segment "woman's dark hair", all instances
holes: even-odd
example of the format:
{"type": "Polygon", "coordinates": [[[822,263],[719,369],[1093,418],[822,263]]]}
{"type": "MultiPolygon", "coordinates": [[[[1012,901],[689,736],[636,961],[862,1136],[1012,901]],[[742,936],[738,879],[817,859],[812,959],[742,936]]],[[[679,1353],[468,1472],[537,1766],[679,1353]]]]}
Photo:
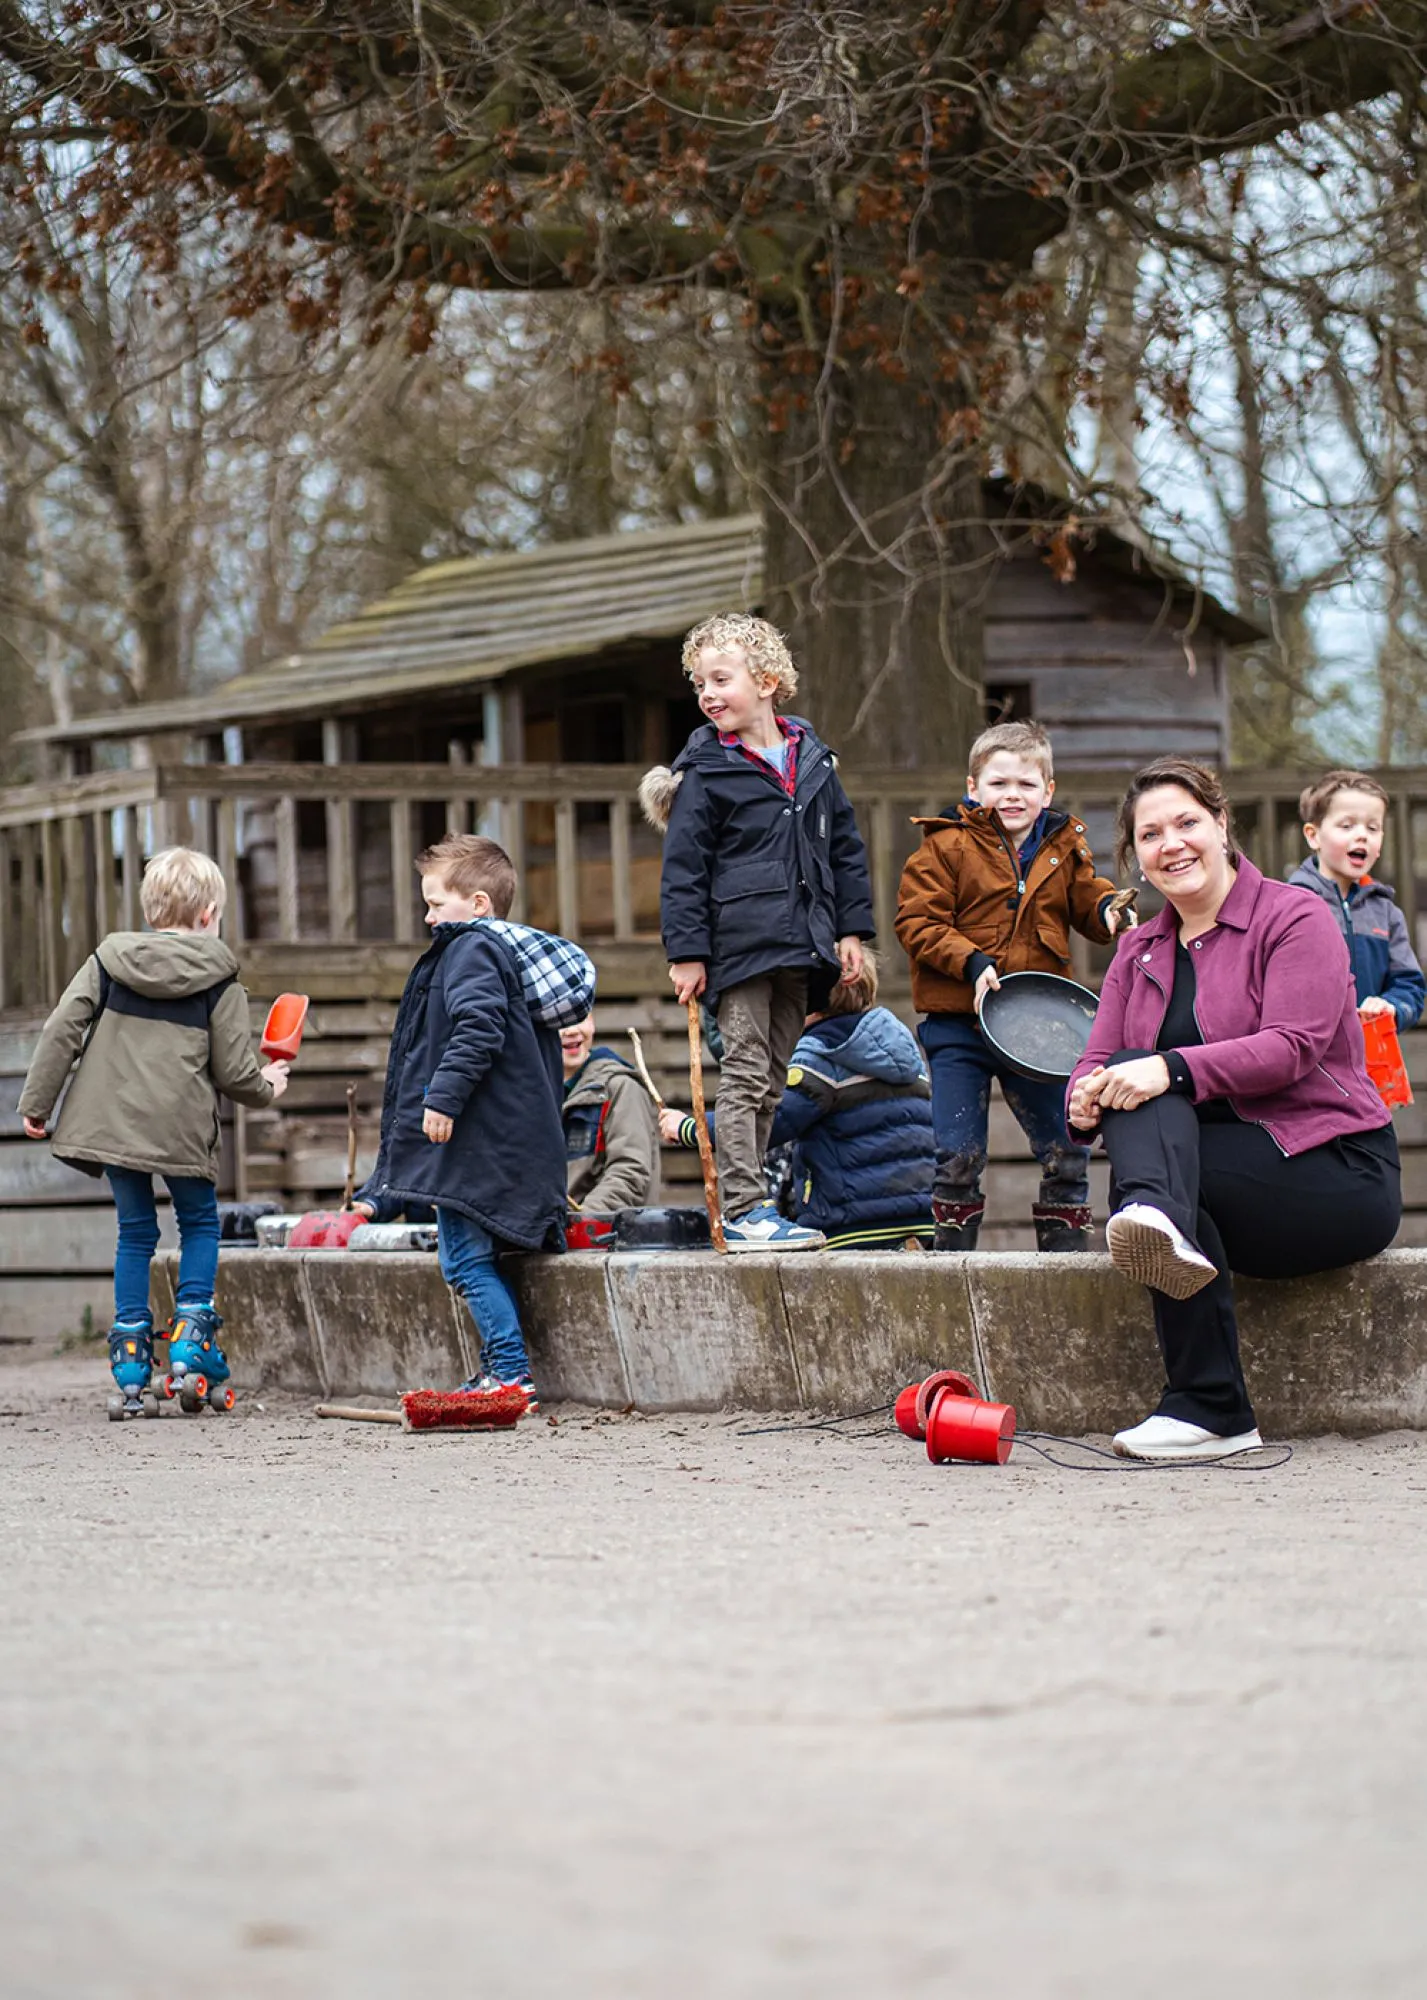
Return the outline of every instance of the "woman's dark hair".
{"type": "Polygon", "coordinates": [[[1135,773],[1118,811],[1115,838],[1115,857],[1117,868],[1122,872],[1127,868],[1135,853],[1134,828],[1137,803],[1144,794],[1164,786],[1176,786],[1191,795],[1211,816],[1223,818],[1226,826],[1229,858],[1234,866],[1238,866],[1239,852],[1234,836],[1230,803],[1221,781],[1213,771],[1186,758],[1166,755],[1155,760],[1135,773]]]}

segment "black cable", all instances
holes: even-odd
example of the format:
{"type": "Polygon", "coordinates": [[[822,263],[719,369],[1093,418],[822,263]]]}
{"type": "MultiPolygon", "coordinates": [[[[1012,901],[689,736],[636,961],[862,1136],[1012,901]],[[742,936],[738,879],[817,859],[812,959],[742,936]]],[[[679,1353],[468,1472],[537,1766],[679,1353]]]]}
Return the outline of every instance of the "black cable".
{"type": "MultiPolygon", "coordinates": [[[[1057,1469],[1096,1473],[1176,1470],[1195,1467],[1245,1472],[1265,1472],[1279,1469],[1293,1458],[1293,1446],[1285,1442],[1268,1442],[1249,1452],[1206,1458],[1171,1460],[1143,1460],[1125,1456],[1086,1441],[1052,1433],[1021,1430],[1014,1434],[1013,1446],[1022,1444],[1057,1469]],[[1107,1462],[1100,1465],[1063,1460],[1044,1448],[1048,1444],[1059,1445],[1107,1462]],[[1280,1456],[1266,1461],[1260,1454],[1276,1451],[1280,1456]]],[[[747,1437],[821,1431],[829,1431],[854,1439],[889,1437],[894,1433],[883,1426],[859,1432],[847,1432],[840,1427],[894,1410],[894,1401],[844,1415],[763,1427],[741,1428],[735,1435],[747,1437]]],[[[974,1464],[982,1461],[945,1459],[941,1464],[974,1464]]]]}

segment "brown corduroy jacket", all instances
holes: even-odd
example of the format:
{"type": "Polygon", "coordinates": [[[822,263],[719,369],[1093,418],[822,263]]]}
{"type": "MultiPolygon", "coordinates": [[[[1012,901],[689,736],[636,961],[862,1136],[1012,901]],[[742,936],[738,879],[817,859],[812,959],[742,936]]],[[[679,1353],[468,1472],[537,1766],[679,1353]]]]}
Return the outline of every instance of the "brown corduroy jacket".
{"type": "Polygon", "coordinates": [[[1070,974],[1069,931],[1072,926],[1095,943],[1112,941],[1103,921],[1103,902],[1115,892],[1115,883],[1097,874],[1082,823],[1072,815],[1051,810],[1045,836],[1023,874],[1015,845],[991,809],[963,802],[944,817],[913,820],[924,829],[921,844],[907,861],[901,879],[895,930],[911,962],[914,1006],[922,1013],[973,1013],[973,982],[989,959],[1000,975],[1031,970],[1070,974]]]}

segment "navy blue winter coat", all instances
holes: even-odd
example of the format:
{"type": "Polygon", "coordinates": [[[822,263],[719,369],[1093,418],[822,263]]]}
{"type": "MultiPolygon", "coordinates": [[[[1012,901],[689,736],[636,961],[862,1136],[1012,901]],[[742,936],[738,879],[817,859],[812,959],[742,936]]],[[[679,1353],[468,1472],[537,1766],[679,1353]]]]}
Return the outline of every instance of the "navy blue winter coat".
{"type": "Polygon", "coordinates": [[[902,1239],[912,1225],[930,1225],[935,1152],[928,1076],[920,1048],[911,1032],[886,1008],[875,1007],[860,1014],[829,1018],[808,1027],[795,1049],[773,1127],[771,1145],[793,1142],[792,1189],[799,1223],[824,1231],[833,1247],[874,1247],[880,1240],[902,1239]]]}
{"type": "Polygon", "coordinates": [[[1321,871],[1316,853],[1295,870],[1288,880],[1320,896],[1331,909],[1349,950],[1358,1004],[1371,997],[1382,997],[1392,1005],[1400,1033],[1415,1027],[1422,1014],[1427,987],[1421,967],[1412,948],[1406,920],[1389,885],[1366,877],[1344,896],[1321,871]]]}
{"type": "Polygon", "coordinates": [[[703,961],[710,1007],[727,988],[784,967],[805,968],[809,974],[809,1007],[816,1010],[841,974],[835,944],[843,936],[874,936],[869,875],[863,843],[828,747],[802,722],[792,796],[766,761],[721,743],[717,729],[708,723],[695,730],[671,769],[677,782],[668,811],[661,884],[661,932],[669,961],[703,961]]]}
{"type": "MultiPolygon", "coordinates": [[[[792,1145],[791,1188],[797,1221],[826,1233],[832,1248],[870,1248],[901,1243],[913,1229],[931,1230],[931,1194],[935,1157],[929,1082],[922,1053],[913,1035],[889,1010],[877,1006],[862,1013],[826,1019],[806,1029],[795,1050],[772,1130],[771,1147],[792,1145]]],[[[678,1130],[681,1145],[697,1144],[693,1118],[685,1118],[678,1130]]]]}
{"type": "Polygon", "coordinates": [[[566,1203],[566,1165],[561,1113],[563,1074],[558,1033],[531,1014],[512,952],[484,925],[441,924],[407,980],[388,1055],[378,1163],[358,1197],[389,1213],[393,1203],[427,1202],[465,1214],[501,1241],[523,1249],[562,1248],[566,1203]],[[428,1107],[454,1119],[453,1137],[445,1144],[434,1144],[422,1134],[422,1116],[428,1107]]]}

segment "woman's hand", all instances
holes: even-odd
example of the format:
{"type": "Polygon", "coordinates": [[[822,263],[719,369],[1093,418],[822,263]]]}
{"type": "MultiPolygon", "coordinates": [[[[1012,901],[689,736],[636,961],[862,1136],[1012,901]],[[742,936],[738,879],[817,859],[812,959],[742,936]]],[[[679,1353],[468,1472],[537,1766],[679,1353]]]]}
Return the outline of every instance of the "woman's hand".
{"type": "Polygon", "coordinates": [[[286,1061],[278,1060],[263,1066],[260,1073],[272,1088],[274,1101],[282,1097],[288,1086],[290,1065],[286,1061]]]}
{"type": "Polygon", "coordinates": [[[668,969],[678,1003],[686,1006],[690,1000],[699,998],[706,986],[706,967],[702,961],[671,962],[668,969]]]}
{"type": "Polygon", "coordinates": [[[1359,1005],[1357,1010],[1361,1018],[1371,1018],[1378,1015],[1395,1013],[1392,1005],[1380,996],[1370,996],[1359,1005]]]}
{"type": "Polygon", "coordinates": [[[1167,1065],[1161,1055],[1150,1055],[1108,1067],[1098,1072],[1090,1080],[1099,1110],[1131,1110],[1168,1091],[1171,1079],[1167,1065]]]}
{"type": "Polygon", "coordinates": [[[1096,1087],[1098,1079],[1106,1073],[1103,1065],[1098,1065],[1076,1082],[1071,1094],[1067,1116],[1067,1123],[1079,1131],[1092,1131],[1098,1127],[1101,1118],[1096,1087]]]}
{"type": "Polygon", "coordinates": [[[26,1116],[23,1121],[25,1137],[34,1140],[44,1140],[47,1136],[46,1126],[44,1120],[36,1120],[26,1116]]]}

